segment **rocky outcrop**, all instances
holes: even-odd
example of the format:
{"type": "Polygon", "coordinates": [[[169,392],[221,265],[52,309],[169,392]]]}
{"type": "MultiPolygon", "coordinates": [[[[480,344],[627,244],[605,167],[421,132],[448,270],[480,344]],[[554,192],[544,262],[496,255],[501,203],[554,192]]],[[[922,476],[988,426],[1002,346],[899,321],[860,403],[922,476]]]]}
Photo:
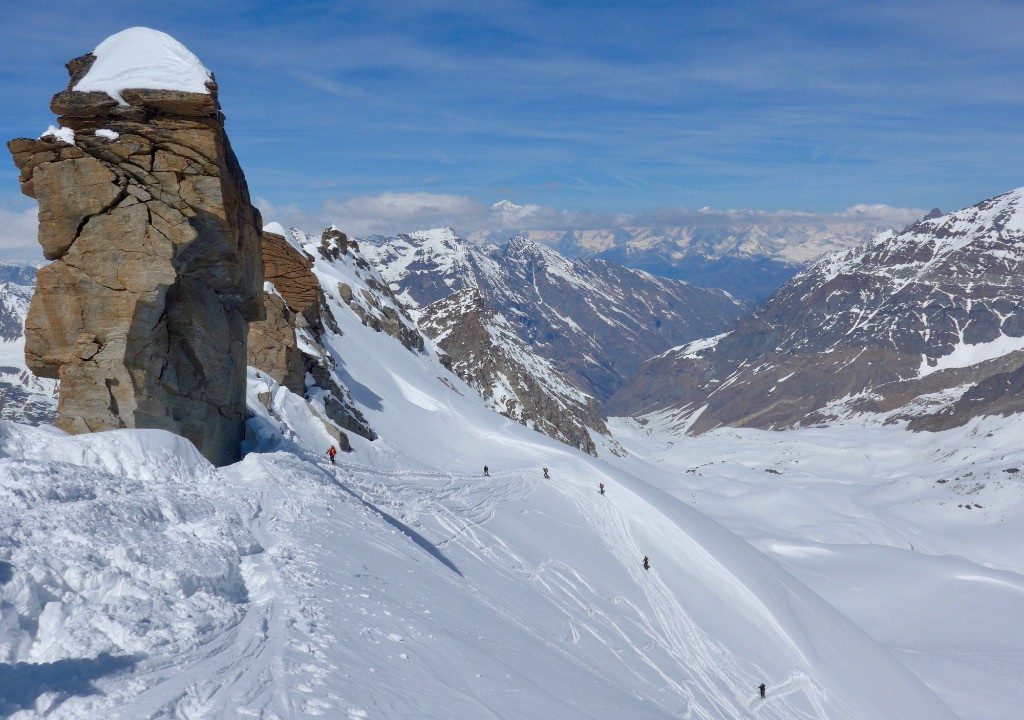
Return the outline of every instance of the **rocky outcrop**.
{"type": "Polygon", "coordinates": [[[448,355],[444,360],[449,368],[476,390],[493,409],[501,414],[569,445],[596,456],[596,446],[587,428],[606,435],[608,431],[596,400],[566,382],[549,362],[537,355],[523,343],[505,318],[487,305],[477,288],[467,288],[426,307],[419,318],[419,327],[448,355]]]}
{"type": "MultiPolygon", "coordinates": [[[[21,173],[22,192],[39,201],[39,241],[50,264],[40,268],[26,324],[26,357],[29,367],[40,376],[60,379],[61,390],[56,425],[74,434],[125,427],[166,429],[189,438],[211,462],[222,464],[238,459],[245,415],[246,349],[249,322],[264,317],[260,217],[251,204],[245,178],[228,140],[212,74],[203,92],[125,88],[120,93],[121,102],[106,92],[75,90],[97,59],[92,53],[68,63],[71,83],[50,102],[61,127],[37,140],[19,138],[7,144],[21,173]]],[[[198,64],[189,52],[163,34],[134,27],[141,40],[173,44],[198,64]]]]}
{"type": "MultiPolygon", "coordinates": [[[[335,366],[332,356],[324,346],[324,336],[333,323],[319,280],[314,272],[312,259],[281,235],[264,231],[263,238],[266,320],[251,324],[248,363],[294,393],[307,399],[310,411],[320,421],[342,451],[350,451],[351,445],[344,431],[349,430],[372,441],[376,436],[333,371],[335,366]]],[[[275,412],[268,399],[263,401],[269,412],[275,412]]]]}
{"type": "Polygon", "coordinates": [[[299,344],[298,332],[310,326],[310,319],[319,324],[319,284],[311,269],[313,264],[280,235],[264,232],[262,247],[265,274],[264,299],[266,319],[251,323],[248,348],[248,364],[265,372],[278,383],[299,395],[304,395],[306,370],[299,344]]]}
{"type": "Polygon", "coordinates": [[[345,233],[332,226],[323,232],[317,250],[324,259],[330,261],[341,261],[349,256],[365,287],[354,289],[351,283],[338,282],[338,293],[342,300],[360,319],[362,323],[368,327],[396,338],[409,350],[419,352],[424,350],[423,337],[389,286],[375,273],[370,271],[370,265],[361,253],[358,243],[349,239],[345,233]]]}

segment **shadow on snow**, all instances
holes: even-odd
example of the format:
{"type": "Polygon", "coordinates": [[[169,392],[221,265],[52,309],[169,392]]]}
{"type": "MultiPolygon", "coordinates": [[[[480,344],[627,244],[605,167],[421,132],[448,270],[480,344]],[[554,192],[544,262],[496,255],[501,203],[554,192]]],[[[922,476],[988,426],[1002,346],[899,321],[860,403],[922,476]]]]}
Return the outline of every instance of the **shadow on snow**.
{"type": "Polygon", "coordinates": [[[20,709],[33,709],[39,697],[47,693],[56,693],[60,696],[59,701],[71,696],[85,696],[99,693],[92,681],[131,669],[142,658],[138,656],[114,656],[102,652],[98,657],[89,659],[68,659],[47,663],[34,663],[22,662],[11,664],[0,664],[0,718],[20,709]]]}

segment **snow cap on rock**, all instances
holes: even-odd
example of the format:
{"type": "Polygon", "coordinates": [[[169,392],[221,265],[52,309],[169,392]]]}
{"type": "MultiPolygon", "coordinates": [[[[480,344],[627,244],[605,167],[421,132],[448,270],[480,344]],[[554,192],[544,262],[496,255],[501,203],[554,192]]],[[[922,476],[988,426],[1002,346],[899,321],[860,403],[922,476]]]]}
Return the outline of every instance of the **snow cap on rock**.
{"type": "Polygon", "coordinates": [[[173,90],[196,93],[209,94],[207,83],[213,80],[212,74],[192,52],[171,36],[159,31],[144,27],[132,27],[110,36],[93,50],[95,61],[84,76],[72,88],[79,92],[105,92],[122,105],[128,104],[120,94],[127,89],[173,90]]]}

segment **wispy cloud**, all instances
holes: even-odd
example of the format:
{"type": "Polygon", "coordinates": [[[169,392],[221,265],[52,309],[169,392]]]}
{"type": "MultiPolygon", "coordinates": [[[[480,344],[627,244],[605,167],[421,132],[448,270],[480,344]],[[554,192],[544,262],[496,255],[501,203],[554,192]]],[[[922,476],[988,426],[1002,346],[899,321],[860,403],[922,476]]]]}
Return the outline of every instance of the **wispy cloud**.
{"type": "MultiPolygon", "coordinates": [[[[534,205],[637,215],[658,207],[805,207],[820,211],[862,203],[955,208],[1018,185],[1024,138],[1018,131],[1024,104],[1019,78],[1024,52],[1017,30],[1024,22],[1024,5],[1006,0],[936,0],[932,3],[836,2],[632,3],[567,4],[525,0],[351,3],[305,0],[301,3],[185,0],[155,5],[113,0],[106,4],[63,3],[60,24],[46,7],[12,3],[0,32],[0,62],[20,70],[0,78],[6,102],[0,109],[0,129],[10,135],[37,134],[51,121],[46,100],[66,82],[62,63],[128,24],[149,24],[178,37],[218,74],[230,135],[254,194],[319,219],[335,197],[411,196],[426,190],[479,203],[508,194],[534,205]]],[[[17,192],[13,172],[0,180],[0,200],[17,192]]],[[[336,212],[358,220],[361,208],[342,206],[336,212]]]]}
{"type": "Polygon", "coordinates": [[[313,233],[333,224],[357,238],[377,234],[389,235],[448,225],[465,236],[482,234],[533,230],[558,231],[648,227],[662,229],[671,228],[815,226],[827,226],[841,232],[856,228],[903,226],[921,218],[927,211],[917,208],[900,208],[876,204],[860,204],[837,212],[823,213],[794,210],[777,210],[661,208],[637,214],[572,211],[534,204],[521,205],[505,202],[488,205],[467,197],[423,192],[409,193],[388,192],[373,196],[361,196],[342,201],[329,201],[313,212],[297,207],[276,207],[263,199],[256,200],[266,222],[276,222],[313,233]]]}
{"type": "Polygon", "coordinates": [[[15,263],[35,264],[43,260],[42,251],[37,241],[37,211],[35,206],[21,210],[11,210],[0,207],[0,260],[15,263]]]}

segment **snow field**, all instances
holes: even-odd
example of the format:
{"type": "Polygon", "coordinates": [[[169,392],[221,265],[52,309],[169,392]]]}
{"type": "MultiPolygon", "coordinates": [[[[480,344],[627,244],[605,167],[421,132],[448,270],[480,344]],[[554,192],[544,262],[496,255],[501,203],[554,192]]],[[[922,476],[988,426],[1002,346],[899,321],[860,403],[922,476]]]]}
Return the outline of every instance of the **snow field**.
{"type": "MultiPolygon", "coordinates": [[[[32,659],[55,661],[106,652],[118,657],[133,652],[131,672],[97,677],[102,696],[79,696],[15,713],[14,717],[324,717],[521,718],[686,717],[915,717],[864,706],[849,689],[858,681],[882,682],[886,696],[921,710],[920,717],[944,717],[922,686],[839,616],[750,547],[662,494],[544,438],[489,414],[473,443],[490,436],[493,477],[442,469],[384,469],[347,455],[336,468],[289,453],[253,454],[233,467],[215,472],[186,443],[166,433],[126,431],[67,438],[54,431],[5,426],[4,467],[39,465],[49,473],[59,451],[78,476],[74,513],[87,527],[73,536],[83,557],[97,557],[100,547],[120,543],[124,554],[149,553],[119,579],[146,600],[146,612],[124,648],[105,623],[127,611],[108,596],[110,583],[64,587],[62,605],[70,609],[50,653],[32,659]],[[146,512],[118,515],[105,492],[121,486],[118,505],[143,508],[159,519],[148,534],[135,534],[146,512]],[[189,595],[183,567],[208,569],[206,585],[189,595]],[[176,501],[177,515],[154,509],[190,490],[209,503],[176,501]],[[199,523],[216,542],[201,543],[177,526],[183,522],[199,523]],[[175,583],[150,581],[150,568],[175,567],[175,583]],[[842,681],[827,669],[836,656],[835,642],[843,646],[842,681]],[[768,681],[773,695],[761,704],[754,696],[759,681],[768,681]],[[876,664],[888,672],[884,680],[866,676],[876,664]],[[645,551],[655,563],[649,573],[639,566],[645,551]],[[552,481],[541,480],[541,463],[552,469],[552,481]],[[602,478],[610,490],[604,498],[595,489],[602,478]],[[645,492],[670,507],[654,509],[645,492]],[[93,534],[103,518],[110,533],[93,534]]],[[[15,578],[3,587],[5,624],[10,594],[53,555],[40,535],[24,536],[18,547],[35,546],[36,554],[4,551],[15,578]]],[[[54,594],[61,581],[55,574],[38,584],[54,594]]]]}
{"type": "Polygon", "coordinates": [[[1020,419],[993,417],[945,433],[909,433],[899,427],[856,424],[782,432],[721,429],[694,439],[663,434],[654,423],[645,429],[630,420],[615,420],[612,431],[632,455],[611,460],[711,516],[779,562],[894,654],[937,692],[963,719],[1014,717],[1024,697],[1024,664],[1021,660],[1024,634],[1018,620],[1024,582],[1024,569],[1017,551],[1022,533],[1024,487],[1019,478],[1024,456],[1019,447],[1020,419]]]}

